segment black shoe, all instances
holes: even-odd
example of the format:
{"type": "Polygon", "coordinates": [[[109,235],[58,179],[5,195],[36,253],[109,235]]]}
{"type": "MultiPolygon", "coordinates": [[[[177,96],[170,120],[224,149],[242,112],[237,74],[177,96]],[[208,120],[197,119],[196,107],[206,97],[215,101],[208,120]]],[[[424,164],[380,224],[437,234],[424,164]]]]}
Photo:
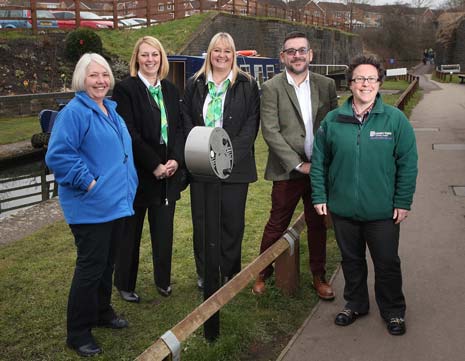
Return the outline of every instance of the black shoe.
{"type": "Polygon", "coordinates": [[[140,302],[140,298],[134,291],[130,292],[119,290],[119,293],[122,299],[128,302],[138,303],[140,302]]]}
{"type": "Polygon", "coordinates": [[[85,357],[90,357],[98,354],[102,352],[102,349],[93,341],[78,347],[76,347],[68,343],[68,347],[69,347],[77,352],[80,356],[85,357]]]}
{"type": "Polygon", "coordinates": [[[401,317],[394,317],[387,321],[387,326],[388,332],[392,335],[401,335],[405,334],[406,330],[405,320],[401,317]]]}
{"type": "Polygon", "coordinates": [[[172,291],[171,285],[170,287],[169,285],[166,289],[156,286],[158,293],[164,297],[169,297],[171,295],[172,291]]]}
{"type": "Polygon", "coordinates": [[[127,328],[129,325],[128,321],[120,317],[117,316],[111,320],[107,321],[103,320],[98,322],[97,326],[100,327],[110,328],[115,329],[120,329],[127,328]]]}
{"type": "Polygon", "coordinates": [[[335,319],[335,324],[341,326],[347,326],[351,324],[359,317],[364,315],[366,314],[361,314],[357,312],[347,308],[345,308],[340,312],[338,313],[335,319]]]}

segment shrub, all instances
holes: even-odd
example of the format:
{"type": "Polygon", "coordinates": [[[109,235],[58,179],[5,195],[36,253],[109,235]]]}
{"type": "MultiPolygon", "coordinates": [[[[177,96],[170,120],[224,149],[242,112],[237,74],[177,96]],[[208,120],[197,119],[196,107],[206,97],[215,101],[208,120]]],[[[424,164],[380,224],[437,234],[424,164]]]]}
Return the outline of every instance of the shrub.
{"type": "Polygon", "coordinates": [[[84,54],[90,52],[102,54],[102,42],[100,38],[96,33],[89,29],[85,28],[80,28],[73,31],[68,34],[65,40],[65,55],[68,59],[72,61],[76,61],[84,54]]]}

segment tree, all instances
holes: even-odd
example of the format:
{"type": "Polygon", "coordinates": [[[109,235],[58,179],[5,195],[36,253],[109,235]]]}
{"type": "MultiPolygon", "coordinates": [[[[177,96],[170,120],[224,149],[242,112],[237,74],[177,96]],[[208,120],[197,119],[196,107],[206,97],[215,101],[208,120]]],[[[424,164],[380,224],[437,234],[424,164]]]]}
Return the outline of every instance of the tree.
{"type": "Polygon", "coordinates": [[[446,0],[441,4],[440,8],[449,9],[453,9],[465,11],[465,0],[446,0]]]}
{"type": "Polygon", "coordinates": [[[382,27],[375,29],[367,29],[360,32],[362,38],[367,49],[377,54],[383,59],[394,58],[408,66],[421,60],[421,56],[423,49],[433,47],[435,39],[434,27],[432,21],[419,18],[421,20],[416,21],[410,16],[406,15],[405,5],[393,5],[388,8],[388,12],[384,14],[382,27]]]}

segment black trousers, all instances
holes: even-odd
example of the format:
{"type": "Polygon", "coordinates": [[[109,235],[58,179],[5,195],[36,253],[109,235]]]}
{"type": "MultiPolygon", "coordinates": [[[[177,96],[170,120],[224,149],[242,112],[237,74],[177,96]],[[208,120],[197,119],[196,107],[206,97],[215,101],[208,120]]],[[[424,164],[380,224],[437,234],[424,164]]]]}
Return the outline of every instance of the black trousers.
{"type": "Polygon", "coordinates": [[[150,229],[152,249],[152,256],[154,268],[154,281],[157,286],[166,289],[171,283],[171,268],[173,236],[173,222],[175,210],[175,201],[167,205],[152,205],[148,207],[134,207],[135,211],[135,215],[127,218],[125,236],[119,247],[116,259],[115,268],[115,275],[114,279],[115,285],[119,290],[129,291],[134,291],[136,286],[139,262],[139,254],[141,238],[145,217],[148,209],[148,218],[150,229]]]}
{"type": "MultiPolygon", "coordinates": [[[[220,269],[223,277],[231,277],[240,272],[241,268],[241,250],[245,224],[245,210],[249,183],[221,183],[221,252],[220,269]]],[[[190,187],[192,217],[194,233],[193,240],[194,252],[197,274],[202,277],[204,276],[204,238],[205,212],[204,205],[205,189],[203,183],[195,182],[191,182],[190,187]]]]}
{"type": "Polygon", "coordinates": [[[67,319],[67,343],[77,347],[89,343],[92,339],[91,328],[96,326],[99,321],[109,321],[116,316],[110,304],[112,291],[112,276],[115,252],[124,228],[124,219],[122,218],[110,222],[94,224],[81,224],[69,225],[74,236],[77,249],[77,257],[75,269],[68,300],[67,319]]]}
{"type": "Polygon", "coordinates": [[[398,255],[399,237],[399,226],[391,219],[371,221],[357,221],[332,214],[336,239],[342,255],[342,267],[345,280],[344,297],[346,301],[346,307],[361,313],[366,313],[369,309],[369,300],[367,282],[368,272],[366,258],[366,244],[368,246],[374,266],[375,276],[375,297],[382,317],[387,321],[392,317],[404,317],[406,306],[402,288],[402,279],[400,259],[398,255]]]}

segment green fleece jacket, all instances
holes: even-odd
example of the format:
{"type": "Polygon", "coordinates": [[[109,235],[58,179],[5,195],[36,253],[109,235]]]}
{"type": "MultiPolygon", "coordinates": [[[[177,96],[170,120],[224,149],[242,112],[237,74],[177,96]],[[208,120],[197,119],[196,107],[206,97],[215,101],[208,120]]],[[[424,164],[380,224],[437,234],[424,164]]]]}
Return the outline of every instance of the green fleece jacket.
{"type": "Polygon", "coordinates": [[[362,124],[354,117],[352,107],[352,96],[342,106],[328,113],[317,132],[314,143],[311,169],[312,197],[313,204],[326,203],[330,211],[340,216],[363,221],[376,220],[392,218],[394,208],[410,209],[416,185],[418,159],[414,131],[407,118],[399,109],[383,103],[381,96],[378,93],[375,104],[368,117],[362,124]]]}

